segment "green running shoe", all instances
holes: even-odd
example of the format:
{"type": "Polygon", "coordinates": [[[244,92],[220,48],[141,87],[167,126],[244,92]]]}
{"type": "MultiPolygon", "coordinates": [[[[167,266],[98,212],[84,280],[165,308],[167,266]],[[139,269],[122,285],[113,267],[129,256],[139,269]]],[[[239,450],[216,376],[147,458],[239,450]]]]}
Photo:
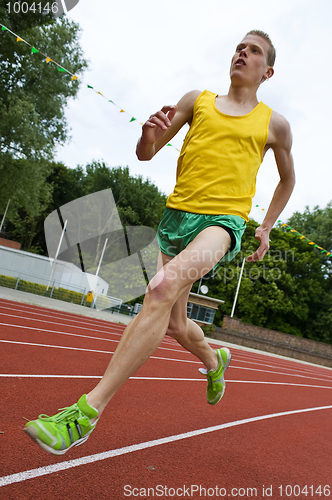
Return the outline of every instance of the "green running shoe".
{"type": "Polygon", "coordinates": [[[207,401],[210,405],[214,405],[218,403],[224,395],[225,389],[225,385],[224,374],[229,365],[231,361],[231,353],[228,348],[222,348],[216,350],[219,360],[219,366],[215,371],[202,368],[199,369],[199,372],[206,376],[208,381],[207,392],[207,401]]]}
{"type": "Polygon", "coordinates": [[[87,398],[84,394],[75,405],[65,408],[61,412],[51,417],[44,415],[40,415],[38,419],[27,423],[24,430],[29,436],[32,439],[45,450],[50,453],[57,455],[62,455],[68,451],[72,446],[79,446],[87,440],[96,425],[97,421],[92,424],[90,420],[98,417],[98,411],[87,403],[87,398]]]}

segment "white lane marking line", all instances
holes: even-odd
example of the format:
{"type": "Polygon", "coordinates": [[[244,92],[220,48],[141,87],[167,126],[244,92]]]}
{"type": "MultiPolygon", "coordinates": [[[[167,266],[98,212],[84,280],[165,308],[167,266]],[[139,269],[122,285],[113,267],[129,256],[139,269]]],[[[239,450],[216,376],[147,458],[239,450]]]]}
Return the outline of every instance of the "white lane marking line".
{"type": "MultiPolygon", "coordinates": [[[[23,342],[3,340],[0,339],[0,342],[5,343],[13,344],[34,346],[60,349],[81,351],[90,352],[109,354],[114,354],[114,351],[95,350],[82,348],[63,346],[23,342]]],[[[270,371],[244,367],[240,367],[232,365],[228,368],[234,369],[238,369],[259,372],[292,377],[306,378],[311,380],[326,381],[325,379],[318,378],[306,376],[301,375],[270,371]]],[[[150,359],[155,359],[171,361],[182,362],[187,363],[198,364],[202,365],[203,364],[199,361],[186,360],[173,358],[167,358],[155,356],[150,356],[149,360],[150,359]]]]}
{"type": "MultiPolygon", "coordinates": [[[[6,326],[19,327],[27,329],[32,329],[46,332],[77,336],[85,338],[89,338],[99,340],[104,340],[113,342],[117,342],[117,340],[94,337],[76,334],[72,334],[65,332],[61,332],[50,330],[46,330],[29,327],[22,325],[17,325],[2,323],[0,325],[6,326]]],[[[292,371],[300,371],[287,366],[283,363],[278,363],[275,365],[270,365],[255,361],[252,359],[258,359],[262,361],[259,357],[252,357],[251,360],[238,358],[239,354],[237,353],[236,361],[239,362],[253,364],[275,368],[279,368],[292,371]]],[[[17,316],[12,314],[0,313],[0,315],[13,317],[17,319],[25,319],[27,320],[55,324],[72,328],[76,326],[33,318],[29,318],[22,316],[17,316]]],[[[92,329],[80,326],[80,329],[85,330],[94,331],[98,333],[104,333],[108,335],[113,334],[121,337],[122,333],[92,329]]],[[[164,338],[163,343],[168,343],[177,346],[176,340],[164,338]]],[[[304,368],[300,370],[309,374],[316,373],[312,370],[304,368]]],[[[122,328],[114,323],[110,324],[110,328],[122,328]]],[[[176,349],[173,349],[174,351],[188,353],[188,351],[176,349]]],[[[168,350],[172,350],[172,349],[166,348],[160,346],[159,349],[168,350]]],[[[31,312],[31,314],[42,316],[42,314],[31,312]]],[[[327,381],[332,380],[332,376],[325,380],[327,381]]],[[[76,323],[80,322],[73,320],[68,320],[76,323]]],[[[16,310],[12,308],[4,308],[7,309],[16,310]]],[[[4,307],[0,307],[1,310],[4,307]]]]}
{"type": "Polygon", "coordinates": [[[332,409],[332,406],[323,406],[321,407],[316,407],[270,414],[256,417],[239,420],[205,428],[170,436],[125,447],[79,458],[22,472],[0,477],[0,487],[3,486],[27,480],[80,466],[119,456],[149,448],[205,434],[241,425],[270,419],[278,417],[286,416],[316,411],[332,409]]]}
{"type": "MultiPolygon", "coordinates": [[[[75,347],[62,346],[54,345],[50,345],[34,343],[22,342],[14,341],[0,340],[0,342],[5,343],[23,345],[43,347],[60,349],[80,351],[99,353],[110,354],[114,354],[114,351],[95,350],[75,347]]],[[[196,361],[186,360],[171,358],[167,358],[155,356],[150,356],[149,360],[150,359],[155,359],[171,361],[189,363],[198,364],[202,365],[201,361],[196,361]]]]}
{"type": "MultiPolygon", "coordinates": [[[[109,323],[105,320],[101,320],[92,318],[84,318],[80,321],[67,318],[73,314],[69,313],[66,313],[63,318],[51,314],[47,314],[47,317],[54,317],[58,319],[65,319],[74,323],[78,323],[80,326],[84,321],[84,324],[90,324],[94,326],[107,327],[121,329],[121,333],[100,330],[96,330],[92,328],[85,328],[81,326],[79,328],[83,329],[92,330],[101,333],[111,334],[121,336],[126,325],[121,325],[111,321],[109,323]],[[99,326],[99,322],[102,323],[99,326]]],[[[0,316],[9,316],[17,318],[27,319],[32,321],[36,321],[47,322],[47,321],[24,317],[0,312],[0,316]]],[[[162,342],[171,344],[179,347],[179,344],[175,340],[170,337],[165,337],[162,342]]],[[[17,309],[6,307],[0,305],[0,309],[7,309],[12,310],[18,312],[23,312],[19,309],[17,309]]],[[[45,317],[45,313],[43,314],[34,312],[29,310],[28,313],[34,315],[42,316],[45,317]]],[[[57,324],[74,328],[76,326],[66,324],[49,322],[53,324],[57,324]]],[[[177,351],[182,352],[182,349],[174,349],[177,351]]],[[[12,326],[17,326],[15,325],[9,325],[12,326]]],[[[1,305],[1,298],[0,303],[1,305]]]]}
{"type": "Polygon", "coordinates": [[[281,372],[266,370],[257,369],[253,368],[243,367],[231,365],[229,368],[245,370],[267,373],[271,374],[278,375],[293,377],[306,378],[306,379],[324,381],[330,381],[330,380],[322,378],[315,377],[296,374],[285,373],[281,372]]]}
{"type": "MultiPolygon", "coordinates": [[[[55,325],[63,326],[67,328],[71,328],[83,330],[94,331],[100,333],[119,335],[123,334],[123,328],[121,333],[117,332],[112,332],[111,329],[116,328],[114,325],[110,325],[110,329],[108,331],[94,328],[90,327],[73,325],[58,322],[54,321],[50,321],[45,319],[40,319],[23,316],[19,316],[11,314],[5,314],[1,313],[0,316],[8,316],[14,318],[18,320],[25,320],[33,322],[45,323],[49,323],[55,325]]],[[[0,323],[1,325],[10,326],[20,326],[24,328],[24,325],[16,325],[12,324],[0,323]]],[[[46,330],[40,329],[40,331],[48,331],[53,332],[53,330],[46,330]]],[[[36,330],[39,330],[39,328],[35,327],[36,330]]],[[[98,325],[93,325],[96,326],[98,325]]]]}
{"type": "MultiPolygon", "coordinates": [[[[318,375],[316,370],[310,370],[302,369],[302,367],[292,368],[286,366],[281,364],[268,364],[254,361],[244,360],[239,359],[237,356],[233,356],[234,361],[241,363],[251,364],[277,369],[281,369],[293,372],[298,372],[305,373],[308,375],[318,375]]],[[[332,381],[332,377],[325,376],[327,381],[332,381]]]]}
{"type": "MultiPolygon", "coordinates": [[[[75,375],[69,375],[37,374],[0,374],[0,378],[53,378],[76,379],[101,379],[103,376],[75,375]]],[[[305,384],[301,384],[282,382],[255,381],[241,380],[234,380],[226,379],[227,382],[236,383],[253,384],[276,385],[288,386],[303,387],[315,388],[328,389],[332,389],[332,387],[328,386],[321,386],[305,384]]],[[[143,380],[166,381],[179,381],[202,382],[206,383],[206,379],[200,378],[201,379],[187,378],[163,377],[137,376],[133,376],[129,378],[132,380],[143,380]]]]}
{"type": "MultiPolygon", "coordinates": [[[[68,319],[68,316],[72,316],[72,314],[70,313],[62,313],[61,311],[57,311],[53,314],[55,315],[49,314],[48,313],[47,317],[53,317],[51,316],[57,317],[57,315],[60,316],[60,320],[61,318],[61,314],[68,321],[81,324],[84,321],[85,324],[88,324],[90,320],[91,321],[91,325],[98,326],[96,323],[103,323],[103,326],[107,326],[108,321],[104,320],[97,319],[91,318],[85,318],[87,319],[82,318],[81,321],[76,320],[72,319],[68,319]]],[[[31,310],[31,305],[30,307],[26,305],[21,304],[20,308],[16,309],[13,307],[4,306],[0,305],[0,310],[3,309],[7,309],[19,312],[23,312],[20,310],[23,308],[27,309],[30,314],[41,316],[45,316],[45,313],[43,314],[32,311],[31,310]]],[[[279,364],[275,366],[277,369],[278,365],[282,370],[282,368],[292,370],[294,369],[288,367],[285,363],[277,363],[279,364]]],[[[174,345],[178,345],[177,342],[170,338],[166,339],[166,338],[162,341],[166,343],[168,343],[166,342],[173,343],[174,345]]],[[[261,361],[262,359],[261,358],[265,355],[257,355],[252,355],[251,359],[256,359],[261,361]]],[[[312,373],[316,373],[308,368],[303,368],[301,371],[307,372],[308,374],[312,373]]],[[[118,326],[116,322],[110,322],[110,325],[115,328],[120,328],[120,324],[118,326]]],[[[251,363],[253,361],[249,361],[236,359],[236,361],[251,363]]],[[[236,355],[237,356],[241,356],[242,352],[238,351],[236,355]]],[[[121,336],[122,335],[116,332],[111,333],[115,335],[117,335],[121,336]]],[[[8,316],[12,316],[20,318],[22,316],[18,316],[10,315],[8,316]]],[[[219,345],[214,345],[215,349],[219,347],[219,345]]],[[[5,299],[1,299],[0,303],[1,305],[1,301],[5,302],[5,299]]],[[[99,331],[99,333],[105,333],[102,331],[99,331]]],[[[111,332],[104,332],[110,334],[111,332]]],[[[29,319],[33,320],[33,317],[29,319]]],[[[263,363],[262,366],[266,366],[263,363]]],[[[2,314],[4,315],[9,315],[7,314],[2,314]]],[[[1,312],[0,313],[0,317],[1,316],[1,312]]],[[[93,331],[97,331],[99,330],[95,330],[93,331]]],[[[260,364],[262,363],[258,363],[256,364],[260,364]]],[[[271,367],[275,367],[273,366],[271,365],[271,367]]],[[[319,380],[323,380],[325,379],[321,379],[319,380]]],[[[177,348],[176,351],[178,351],[177,348]]],[[[27,319],[29,318],[24,318],[27,319]]],[[[326,381],[328,380],[327,378],[326,381]]]]}
{"type": "MultiPolygon", "coordinates": [[[[79,325],[84,324],[90,324],[96,326],[103,327],[107,327],[110,325],[115,328],[123,330],[126,325],[121,325],[115,321],[101,320],[97,318],[93,318],[85,316],[80,316],[80,320],[74,319],[73,320],[72,316],[78,316],[74,313],[61,313],[59,310],[57,315],[55,310],[53,310],[53,315],[49,309],[46,314],[46,312],[40,313],[30,310],[22,310],[21,308],[17,309],[10,307],[5,307],[1,306],[1,298],[0,301],[0,315],[9,315],[6,313],[2,313],[1,310],[4,309],[14,311],[18,313],[27,313],[30,315],[40,316],[50,318],[54,318],[71,322],[79,325]]],[[[17,318],[23,317],[15,315],[16,319],[17,318]]],[[[32,316],[31,321],[36,320],[32,316]]]]}
{"type": "MultiPolygon", "coordinates": [[[[43,329],[34,327],[30,327],[22,325],[17,325],[4,323],[0,323],[0,326],[8,326],[10,327],[31,330],[38,332],[43,332],[62,335],[78,337],[89,339],[104,341],[111,342],[119,342],[119,340],[104,338],[96,337],[85,335],[71,333],[52,330],[43,329]]],[[[173,351],[181,353],[191,354],[189,352],[183,349],[173,349],[159,346],[158,349],[173,351]]],[[[117,335],[121,336],[122,335],[114,332],[104,332],[98,331],[98,333],[104,333],[110,335],[117,335]]],[[[91,329],[86,328],[86,329],[91,331],[91,329]]],[[[66,326],[65,324],[61,326],[66,326]]],[[[37,320],[40,321],[42,320],[37,320]]]]}

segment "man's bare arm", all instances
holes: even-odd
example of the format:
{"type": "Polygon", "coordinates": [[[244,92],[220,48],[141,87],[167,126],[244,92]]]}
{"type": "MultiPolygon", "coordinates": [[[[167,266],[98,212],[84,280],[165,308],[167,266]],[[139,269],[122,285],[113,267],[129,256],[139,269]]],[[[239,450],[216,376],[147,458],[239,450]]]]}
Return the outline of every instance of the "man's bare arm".
{"type": "Polygon", "coordinates": [[[142,134],[137,144],[136,153],[139,160],[150,160],[161,148],[167,144],[186,123],[190,123],[192,119],[194,103],[201,91],[194,90],[184,95],[176,106],[165,106],[159,111],[150,116],[142,128],[142,134]]]}
{"type": "Polygon", "coordinates": [[[280,179],[263,222],[256,230],[255,237],[260,241],[260,245],[256,252],[246,258],[247,262],[252,262],[258,260],[262,260],[269,248],[269,237],[271,229],[289,200],[295,184],[295,177],[293,159],[291,152],[292,142],[292,136],[290,126],[286,119],[274,112],[271,118],[271,130],[272,134],[271,148],[273,149],[280,179]]]}

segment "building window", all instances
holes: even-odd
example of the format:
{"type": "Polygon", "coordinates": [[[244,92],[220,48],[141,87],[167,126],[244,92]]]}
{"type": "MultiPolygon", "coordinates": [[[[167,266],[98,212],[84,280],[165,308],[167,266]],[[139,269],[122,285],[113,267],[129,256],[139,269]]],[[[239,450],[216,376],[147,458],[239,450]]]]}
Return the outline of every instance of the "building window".
{"type": "Polygon", "coordinates": [[[187,314],[191,319],[210,324],[212,324],[214,319],[215,314],[215,310],[211,308],[192,303],[188,303],[187,308],[187,314]]]}

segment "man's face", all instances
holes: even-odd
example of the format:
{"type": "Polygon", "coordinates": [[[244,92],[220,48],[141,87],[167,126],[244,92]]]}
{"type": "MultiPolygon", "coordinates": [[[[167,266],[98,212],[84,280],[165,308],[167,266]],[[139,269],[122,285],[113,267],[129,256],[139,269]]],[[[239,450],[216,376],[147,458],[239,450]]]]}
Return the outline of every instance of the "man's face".
{"type": "Polygon", "coordinates": [[[262,37],[255,35],[247,35],[238,45],[231,62],[230,75],[233,84],[241,84],[250,83],[255,85],[260,83],[273,74],[273,70],[267,63],[267,58],[269,47],[268,42],[262,37]]]}

